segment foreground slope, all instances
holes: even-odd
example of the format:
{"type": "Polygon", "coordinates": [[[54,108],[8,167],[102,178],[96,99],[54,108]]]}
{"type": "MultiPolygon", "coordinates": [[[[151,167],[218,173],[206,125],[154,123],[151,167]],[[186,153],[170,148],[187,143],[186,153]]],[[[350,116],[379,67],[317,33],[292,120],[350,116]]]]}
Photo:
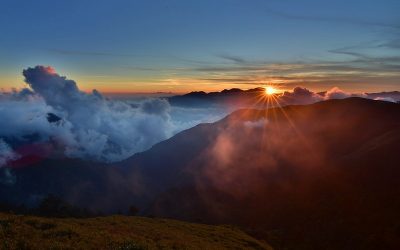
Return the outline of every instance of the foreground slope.
{"type": "Polygon", "coordinates": [[[22,216],[0,213],[0,248],[5,249],[272,249],[266,244],[256,240],[239,230],[232,227],[203,225],[164,219],[157,219],[138,217],[116,216],[85,219],[62,219],[22,216]]]}

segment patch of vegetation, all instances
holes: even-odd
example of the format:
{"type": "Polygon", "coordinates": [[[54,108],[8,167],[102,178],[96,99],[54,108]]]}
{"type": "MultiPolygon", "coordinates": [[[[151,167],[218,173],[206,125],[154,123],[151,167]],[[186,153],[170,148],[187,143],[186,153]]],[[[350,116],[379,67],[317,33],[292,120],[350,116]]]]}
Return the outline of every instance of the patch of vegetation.
{"type": "Polygon", "coordinates": [[[143,246],[139,245],[136,243],[132,241],[128,240],[121,243],[112,244],[108,246],[109,249],[118,250],[143,250],[148,249],[143,246]]]}
{"type": "Polygon", "coordinates": [[[77,233],[70,229],[63,229],[61,230],[51,231],[46,233],[45,236],[49,238],[55,238],[53,239],[60,238],[65,238],[72,239],[74,237],[78,237],[79,235],[77,233]]]}
{"type": "Polygon", "coordinates": [[[190,223],[166,219],[148,218],[132,216],[117,216],[86,218],[58,218],[38,217],[0,213],[0,249],[109,249],[116,250],[173,249],[272,249],[268,244],[258,241],[235,227],[227,226],[215,226],[190,223]]]}
{"type": "Polygon", "coordinates": [[[48,230],[53,228],[57,226],[56,225],[52,223],[43,223],[37,220],[27,220],[25,223],[35,228],[35,229],[42,230],[48,230]]]}
{"type": "MultiPolygon", "coordinates": [[[[0,212],[16,214],[31,215],[43,217],[58,218],[84,218],[104,216],[101,212],[95,212],[91,211],[86,208],[78,207],[70,204],[61,198],[53,194],[48,194],[42,198],[42,200],[35,206],[25,206],[24,204],[0,203],[0,212]]],[[[138,211],[137,207],[131,206],[128,212],[131,215],[135,215],[138,211]]]]}

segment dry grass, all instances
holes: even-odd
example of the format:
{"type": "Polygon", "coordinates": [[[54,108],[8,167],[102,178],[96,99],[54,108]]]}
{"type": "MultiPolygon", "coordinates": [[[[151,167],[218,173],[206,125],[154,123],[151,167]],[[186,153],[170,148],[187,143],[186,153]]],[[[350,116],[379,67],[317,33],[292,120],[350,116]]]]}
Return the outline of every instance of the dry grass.
{"type": "Polygon", "coordinates": [[[238,229],[227,226],[215,226],[182,222],[174,220],[137,217],[116,216],[81,219],[58,219],[16,215],[0,213],[0,249],[271,249],[268,245],[249,236],[238,229]]]}

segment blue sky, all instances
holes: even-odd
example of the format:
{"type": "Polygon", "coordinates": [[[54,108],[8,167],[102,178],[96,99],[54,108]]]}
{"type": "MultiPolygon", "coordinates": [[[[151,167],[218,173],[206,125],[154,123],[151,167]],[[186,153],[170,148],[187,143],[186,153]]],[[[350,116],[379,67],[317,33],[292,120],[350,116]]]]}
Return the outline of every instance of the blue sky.
{"type": "Polygon", "coordinates": [[[50,65],[63,75],[75,80],[85,91],[94,88],[107,92],[186,92],[192,90],[217,90],[233,87],[249,88],[269,84],[279,85],[284,90],[300,85],[316,90],[326,89],[336,86],[346,90],[367,91],[400,90],[400,0],[349,0],[345,1],[299,0],[212,0],[104,1],[35,1],[1,0],[0,5],[0,88],[23,87],[23,82],[20,74],[23,68],[36,65],[50,65]]]}

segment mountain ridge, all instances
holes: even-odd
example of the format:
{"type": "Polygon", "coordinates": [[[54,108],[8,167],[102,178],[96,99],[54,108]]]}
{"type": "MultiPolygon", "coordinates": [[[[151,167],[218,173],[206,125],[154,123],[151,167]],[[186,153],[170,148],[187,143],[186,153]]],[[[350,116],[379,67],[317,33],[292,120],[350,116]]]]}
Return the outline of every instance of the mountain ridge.
{"type": "Polygon", "coordinates": [[[47,191],[55,191],[74,205],[83,204],[92,208],[102,208],[109,213],[134,205],[140,210],[140,214],[204,223],[238,225],[275,246],[304,249],[333,247],[343,249],[375,249],[379,246],[393,250],[397,244],[395,236],[396,226],[390,221],[397,221],[400,204],[396,198],[400,195],[398,179],[400,175],[398,148],[400,137],[400,104],[354,97],[340,100],[330,100],[308,105],[295,105],[267,109],[245,109],[236,111],[217,122],[197,125],[155,145],[147,151],[138,153],[123,161],[109,165],[75,161],[46,160],[28,168],[10,169],[17,179],[14,185],[2,186],[0,193],[1,200],[11,197],[24,201],[47,191]]]}

